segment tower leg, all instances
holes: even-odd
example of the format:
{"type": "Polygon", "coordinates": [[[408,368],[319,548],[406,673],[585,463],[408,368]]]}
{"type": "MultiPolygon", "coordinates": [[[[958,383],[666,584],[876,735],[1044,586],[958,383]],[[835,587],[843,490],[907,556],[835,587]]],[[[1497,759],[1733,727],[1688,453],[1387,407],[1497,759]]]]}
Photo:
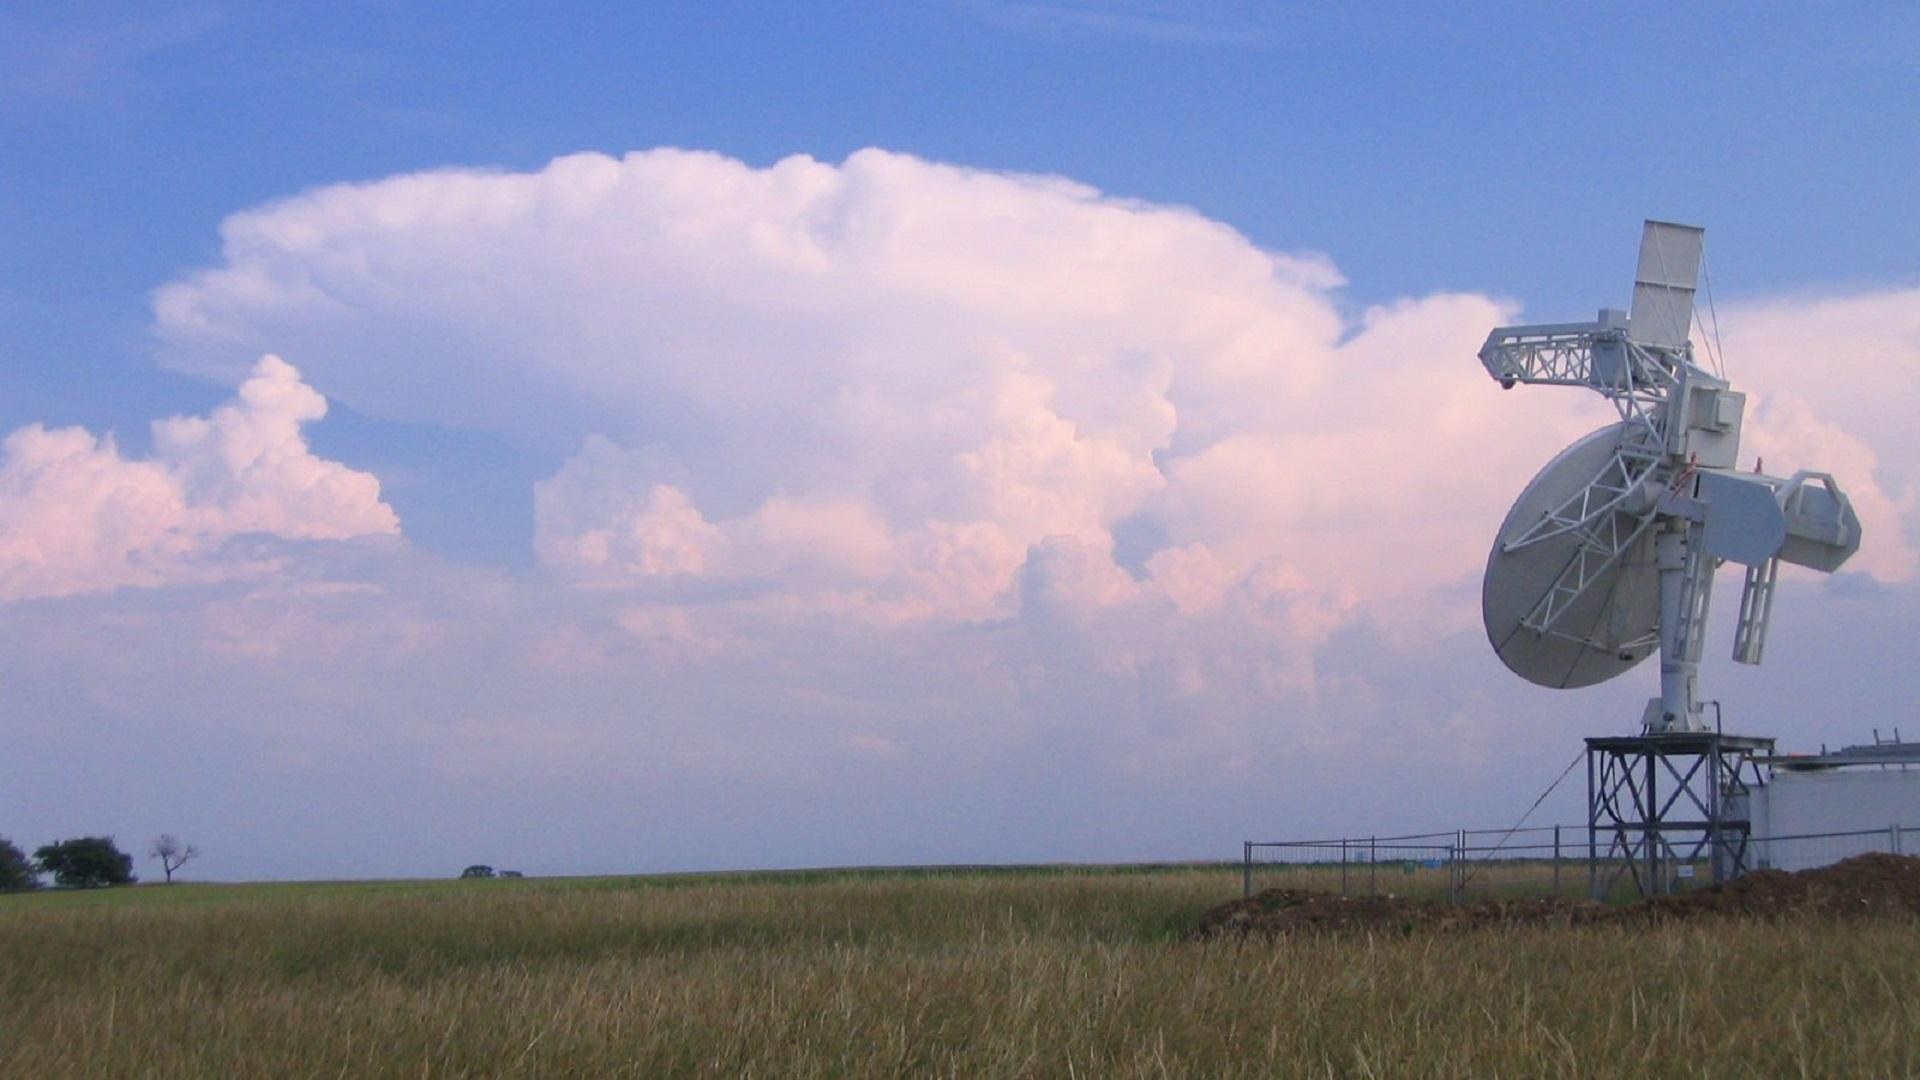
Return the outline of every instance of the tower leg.
{"type": "Polygon", "coordinates": [[[1703,863],[1717,881],[1748,871],[1751,794],[1767,782],[1755,756],[1772,754],[1774,739],[1704,731],[1587,739],[1588,776],[1589,890],[1595,900],[1612,897],[1623,878],[1643,897],[1670,892],[1676,877],[1703,863]]]}

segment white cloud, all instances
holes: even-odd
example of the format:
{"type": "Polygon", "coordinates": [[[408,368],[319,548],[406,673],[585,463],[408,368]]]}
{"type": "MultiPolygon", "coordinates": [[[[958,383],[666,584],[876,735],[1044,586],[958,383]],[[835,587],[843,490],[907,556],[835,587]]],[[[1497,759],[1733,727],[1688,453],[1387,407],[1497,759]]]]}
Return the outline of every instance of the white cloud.
{"type": "Polygon", "coordinates": [[[1867,571],[1882,581],[1911,581],[1920,557],[1920,431],[1913,418],[1920,410],[1920,288],[1835,297],[1770,299],[1733,305],[1724,322],[1726,363],[1734,385],[1750,393],[1744,453],[1764,458],[1767,472],[1783,476],[1801,468],[1832,473],[1849,494],[1863,523],[1863,544],[1847,569],[1867,571]]]}
{"type": "Polygon", "coordinates": [[[678,486],[647,481],[641,458],[599,437],[590,437],[581,451],[557,475],[537,486],[535,507],[541,527],[536,536],[536,553],[543,563],[604,581],[617,581],[638,576],[700,574],[706,570],[720,535],[678,486]]]}
{"type": "Polygon", "coordinates": [[[1758,395],[1750,402],[1750,419],[1743,433],[1743,450],[1771,475],[1789,476],[1801,469],[1833,475],[1847,494],[1861,523],[1862,545],[1844,568],[1850,571],[1863,571],[1883,581],[1909,581],[1920,562],[1908,533],[1920,505],[1920,494],[1910,482],[1895,494],[1886,490],[1889,478],[1881,471],[1879,454],[1841,424],[1822,421],[1802,397],[1790,391],[1782,390],[1758,395]]]}
{"type": "Polygon", "coordinates": [[[325,414],[326,402],[284,361],[269,355],[255,365],[234,399],[204,418],[176,417],[153,423],[154,455],[150,461],[123,458],[114,440],[76,428],[52,429],[33,424],[10,433],[0,451],[0,601],[213,579],[234,574],[242,567],[214,556],[228,539],[253,532],[296,541],[398,533],[397,518],[381,500],[376,478],[312,455],[299,428],[325,414]]]}
{"type": "MultiPolygon", "coordinates": [[[[1487,328],[1518,313],[1486,297],[1447,293],[1376,306],[1350,322],[1339,310],[1340,276],[1323,257],[1263,252],[1227,227],[1186,210],[1111,198],[1062,178],[985,173],[867,149],[836,165],[796,156],[760,170],[714,154],[661,150],[623,156],[575,155],[528,174],[444,170],[321,189],[234,216],[225,225],[226,264],[160,289],[154,307],[170,365],[230,377],[239,358],[272,343],[298,349],[317,382],[372,415],[492,427],[571,458],[536,491],[535,549],[543,567],[582,584],[649,587],[671,606],[703,598],[669,619],[686,638],[729,606],[768,619],[845,618],[882,623],[1011,619],[1041,595],[1150,619],[1233,616],[1303,652],[1358,615],[1405,635],[1473,623],[1470,581],[1511,498],[1556,449],[1612,416],[1595,395],[1537,387],[1506,395],[1478,371],[1473,356],[1487,328]],[[1161,542],[1120,569],[1115,531],[1131,524],[1161,542]]],[[[1912,575],[1913,484],[1905,423],[1869,421],[1917,398],[1913,293],[1820,303],[1755,305],[1729,313],[1729,355],[1753,401],[1753,446],[1777,461],[1830,468],[1853,493],[1870,533],[1857,567],[1888,581],[1912,575]],[[1807,385],[1808,338],[1853,358],[1844,378],[1807,385]]]]}
{"type": "Polygon", "coordinates": [[[1051,537],[1070,537],[1110,562],[1116,523],[1143,518],[1238,588],[1283,575],[1335,607],[1404,596],[1477,567],[1491,526],[1533,464],[1599,417],[1597,403],[1548,394],[1519,408],[1476,374],[1472,356],[1487,326],[1510,312],[1479,296],[1439,296],[1379,307],[1350,329],[1336,306],[1340,276],[1319,256],[1275,255],[1193,212],[1114,199],[1059,178],[989,174],[868,150],[837,166],[798,156],[761,170],[710,154],[660,150],[617,158],[579,154],[532,174],[436,172],[323,189],[229,219],[226,265],[160,290],[155,307],[172,365],[218,376],[265,341],[298,349],[319,383],[367,413],[451,424],[486,423],[542,446],[579,449],[537,495],[536,549],[545,565],[602,584],[675,574],[772,582],[746,602],[791,613],[832,611],[885,620],[1002,618],[1017,610],[1016,580],[1031,551],[1051,537]]]}
{"type": "MultiPolygon", "coordinates": [[[[626,792],[613,837],[635,820],[704,823],[656,837],[680,864],[724,865],[714,835],[776,860],[941,857],[923,846],[956,819],[999,815],[939,851],[950,857],[1138,855],[1110,830],[1132,812],[1170,854],[1275,821],[1406,821],[1413,807],[1373,805],[1383,754],[1423,805],[1489,806],[1565,759],[1550,739],[1631,726],[1646,672],[1572,698],[1508,677],[1479,638],[1476,581],[1495,527],[1529,476],[1571,439],[1612,419],[1596,395],[1538,387],[1502,392],[1473,360],[1488,327],[1520,313],[1489,297],[1440,293],[1344,315],[1339,274],[1320,256],[1275,255],[1193,212],[1114,199],[1060,178],[987,174],[869,150],[836,165],[796,157],[760,170],[713,154],[658,152],[564,158],[533,174],[438,172],[325,188],[232,217],[223,264],[158,292],[156,322],[173,367],[235,381],[263,348],[297,354],[313,384],[370,415],[502,431],[559,463],[534,494],[536,573],[449,568],[408,547],[297,565],[210,602],[165,639],[179,665],[259,681],[273,672],[312,688],[292,750],[350,773],[366,760],[394,760],[396,790],[423,774],[493,781],[490,798],[598,814],[577,792],[626,792]],[[867,846],[833,846],[879,819],[878,804],[904,824],[867,846]]],[[[1753,394],[1753,443],[1770,465],[1830,468],[1853,494],[1870,529],[1845,620],[1798,581],[1771,645],[1776,668],[1816,654],[1799,628],[1911,623],[1911,530],[1915,369],[1905,293],[1834,311],[1784,301],[1722,314],[1767,333],[1727,339],[1737,385],[1753,394]],[[1804,380],[1798,343],[1846,329],[1859,356],[1843,386],[1804,380]]],[[[93,442],[120,503],[171,499],[259,529],[358,519],[313,509],[228,463],[219,417],[177,429],[153,462],[127,462],[93,442]]],[[[1711,675],[1730,710],[1767,674],[1711,675]]],[[[189,530],[108,546],[156,552],[189,530]]],[[[139,559],[206,570],[209,560],[144,554],[139,559]]],[[[384,512],[372,493],[322,501],[384,512]]],[[[305,414],[245,404],[239,413],[305,414]]]]}

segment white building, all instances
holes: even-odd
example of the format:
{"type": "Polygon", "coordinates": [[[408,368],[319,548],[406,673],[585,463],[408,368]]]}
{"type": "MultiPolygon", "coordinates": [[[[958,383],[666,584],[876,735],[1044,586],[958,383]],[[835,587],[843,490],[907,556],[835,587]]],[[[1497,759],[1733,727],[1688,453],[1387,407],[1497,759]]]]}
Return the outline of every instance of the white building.
{"type": "Polygon", "coordinates": [[[1752,791],[1748,808],[1754,842],[1749,864],[1757,869],[1773,868],[1791,871],[1826,865],[1865,852],[1920,853],[1920,743],[1891,742],[1805,755],[1783,755],[1760,759],[1772,772],[1768,783],[1752,791]]]}

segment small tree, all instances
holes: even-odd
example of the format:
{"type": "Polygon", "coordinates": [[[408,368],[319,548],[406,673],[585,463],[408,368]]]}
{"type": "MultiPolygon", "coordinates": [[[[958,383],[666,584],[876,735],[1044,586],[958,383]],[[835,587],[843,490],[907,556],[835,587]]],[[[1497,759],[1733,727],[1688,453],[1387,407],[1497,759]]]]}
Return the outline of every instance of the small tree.
{"type": "Polygon", "coordinates": [[[197,848],[190,844],[181,844],[172,834],[163,834],[153,842],[149,857],[159,859],[162,863],[166,882],[171,885],[174,872],[187,862],[197,857],[197,848]]]}
{"type": "Polygon", "coordinates": [[[33,865],[21,850],[4,837],[0,837],[0,892],[22,891],[37,888],[39,884],[38,876],[33,865]]]}
{"type": "Polygon", "coordinates": [[[466,867],[459,876],[464,879],[477,878],[491,878],[495,876],[495,870],[490,866],[482,864],[477,864],[466,867]]]}
{"type": "Polygon", "coordinates": [[[132,873],[132,857],[118,850],[111,837],[84,837],[76,839],[61,841],[36,849],[34,855],[38,871],[52,875],[57,886],[73,888],[86,888],[128,884],[137,880],[132,873]]]}

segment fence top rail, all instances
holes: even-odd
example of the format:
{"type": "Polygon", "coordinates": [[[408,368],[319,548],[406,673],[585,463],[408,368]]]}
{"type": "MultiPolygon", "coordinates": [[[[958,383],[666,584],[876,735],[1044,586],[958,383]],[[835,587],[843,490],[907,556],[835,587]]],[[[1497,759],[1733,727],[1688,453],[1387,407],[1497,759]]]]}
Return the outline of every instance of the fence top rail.
{"type": "Polygon", "coordinates": [[[1345,845],[1394,842],[1408,840],[1452,839],[1458,836],[1457,831],[1408,834],[1368,836],[1327,839],[1271,841],[1247,841],[1251,847],[1339,847],[1345,845]]]}
{"type": "MultiPolygon", "coordinates": [[[[1571,850],[1577,843],[1584,844],[1588,826],[1542,826],[1511,830],[1474,830],[1303,840],[1244,842],[1250,854],[1257,849],[1287,848],[1320,850],[1411,849],[1427,850],[1457,848],[1462,856],[1494,851],[1507,852],[1554,850],[1556,845],[1548,842],[1512,843],[1509,839],[1533,834],[1549,834],[1559,831],[1568,837],[1564,850],[1571,850]],[[1490,835],[1510,838],[1498,844],[1481,845],[1470,842],[1475,838],[1490,835]],[[1434,844],[1404,845],[1401,841],[1442,841],[1434,844]],[[1463,845],[1458,842],[1464,837],[1468,842],[1463,845]]],[[[1886,826],[1859,830],[1767,836],[1749,835],[1748,842],[1760,843],[1876,836],[1885,836],[1892,830],[1920,832],[1920,825],[1891,823],[1886,826]]],[[[1605,834],[1614,830],[1603,825],[1598,832],[1605,834]]]]}
{"type": "Polygon", "coordinates": [[[1274,847],[1335,847],[1421,840],[1456,841],[1463,836],[1468,839],[1481,836],[1517,837],[1531,835],[1546,835],[1561,831],[1569,835],[1577,831],[1584,833],[1586,826],[1559,826],[1547,825],[1506,830],[1500,829],[1474,829],[1406,834],[1344,837],[1340,838],[1273,841],[1246,841],[1253,848],[1274,847]]]}
{"type": "MultiPolygon", "coordinates": [[[[1380,847],[1355,847],[1346,853],[1348,863],[1383,863],[1389,859],[1443,859],[1461,853],[1461,849],[1450,844],[1433,844],[1417,847],[1406,844],[1380,844],[1380,847]]],[[[1261,863],[1340,863],[1340,849],[1336,847],[1307,847],[1296,851],[1273,853],[1260,853],[1255,860],[1261,863]]]]}
{"type": "Polygon", "coordinates": [[[1905,831],[1920,831],[1920,826],[1896,824],[1872,829],[1833,832],[1750,837],[1750,842],[1768,842],[1865,837],[1884,837],[1894,830],[1905,831]]]}
{"type": "Polygon", "coordinates": [[[1583,832],[1586,826],[1571,826],[1546,825],[1525,827],[1510,829],[1473,829],[1461,830],[1468,837],[1493,835],[1498,836],[1516,836],[1552,834],[1558,831],[1573,832],[1578,830],[1583,832]]]}

